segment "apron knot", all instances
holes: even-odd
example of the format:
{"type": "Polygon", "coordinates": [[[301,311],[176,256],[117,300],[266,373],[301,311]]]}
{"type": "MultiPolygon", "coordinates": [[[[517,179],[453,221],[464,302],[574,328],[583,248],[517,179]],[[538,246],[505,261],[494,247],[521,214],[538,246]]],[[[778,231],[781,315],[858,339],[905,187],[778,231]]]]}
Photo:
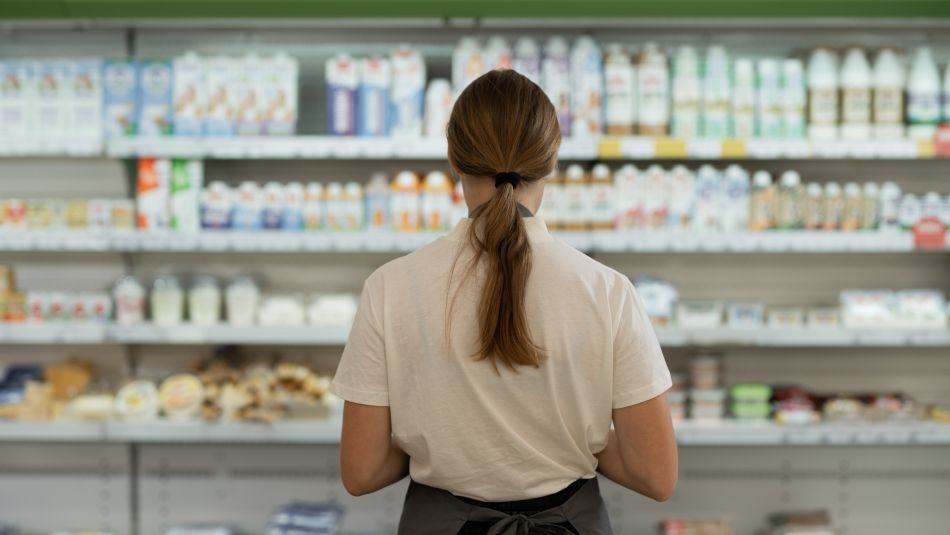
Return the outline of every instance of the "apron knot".
{"type": "Polygon", "coordinates": [[[514,514],[500,520],[494,524],[486,535],[537,535],[544,534],[559,535],[563,534],[568,535],[574,535],[571,531],[564,527],[552,522],[541,521],[522,514],[514,514]]]}

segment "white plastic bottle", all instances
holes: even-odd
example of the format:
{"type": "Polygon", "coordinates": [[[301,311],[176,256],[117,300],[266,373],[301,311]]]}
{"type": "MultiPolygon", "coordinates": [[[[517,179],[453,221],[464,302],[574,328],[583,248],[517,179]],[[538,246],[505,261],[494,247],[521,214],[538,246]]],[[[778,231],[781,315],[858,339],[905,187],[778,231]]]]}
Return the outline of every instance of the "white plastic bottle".
{"type": "Polygon", "coordinates": [[[937,67],[929,47],[924,46],[917,48],[910,72],[907,89],[907,109],[908,133],[911,138],[918,139],[929,139],[933,137],[936,127],[940,120],[940,82],[937,67]]]}
{"type": "Polygon", "coordinates": [[[823,189],[820,183],[812,182],[807,185],[806,190],[806,196],[804,201],[803,218],[803,223],[806,230],[814,231],[822,228],[824,224],[824,208],[823,189]]]}
{"type": "Polygon", "coordinates": [[[862,49],[856,47],[848,50],[842,65],[840,79],[842,90],[842,119],[841,136],[845,139],[868,139],[870,135],[871,109],[871,68],[862,49]]]}
{"type": "Polygon", "coordinates": [[[544,55],[542,60],[541,75],[542,82],[541,86],[555,107],[562,136],[569,136],[571,132],[571,93],[569,48],[566,40],[559,36],[554,36],[547,41],[544,48],[544,55]]]}
{"type": "Polygon", "coordinates": [[[820,48],[813,51],[808,64],[809,114],[809,138],[820,140],[834,139],[838,137],[838,91],[839,87],[835,56],[830,50],[820,48]]]}
{"type": "Polygon", "coordinates": [[[668,227],[672,230],[687,230],[692,228],[692,220],[695,209],[696,183],[695,174],[684,165],[676,165],[670,172],[670,198],[668,218],[668,227]]]}
{"type": "Polygon", "coordinates": [[[899,187],[893,182],[885,182],[882,186],[880,192],[880,205],[879,228],[883,231],[894,231],[900,229],[899,220],[899,211],[902,193],[899,187]]]}
{"type": "Polygon", "coordinates": [[[923,214],[923,204],[921,200],[917,195],[906,193],[901,198],[898,211],[898,217],[899,227],[904,230],[912,230],[920,220],[923,214]]]}
{"type": "Polygon", "coordinates": [[[752,181],[752,190],[750,206],[750,214],[749,229],[755,231],[762,231],[769,230],[775,227],[776,198],[776,194],[771,175],[770,173],[764,170],[759,170],[754,173],[752,181]]]}
{"type": "Polygon", "coordinates": [[[732,121],[734,137],[741,139],[753,138],[755,131],[755,88],[754,65],[753,60],[746,58],[738,58],[734,64],[734,82],[732,104],[732,121]]]}
{"type": "Polygon", "coordinates": [[[619,43],[607,46],[604,65],[605,89],[605,118],[607,133],[613,135],[628,135],[633,134],[636,121],[636,72],[629,55],[619,43]]]}
{"type": "Polygon", "coordinates": [[[658,165],[651,165],[644,173],[645,183],[644,211],[647,223],[646,228],[652,230],[665,230],[668,224],[671,195],[671,183],[669,173],[658,165]]]}
{"type": "Polygon", "coordinates": [[[859,229],[861,226],[863,218],[864,200],[861,188],[856,182],[847,182],[844,187],[844,207],[842,215],[841,229],[847,231],[853,231],[859,229]]]}
{"type": "Polygon", "coordinates": [[[446,126],[452,109],[453,101],[451,86],[447,79],[434,79],[429,82],[425,98],[424,135],[428,138],[444,139],[446,132],[446,126]]]}
{"type": "Polygon", "coordinates": [[[353,181],[349,181],[344,185],[343,200],[343,218],[345,230],[355,231],[361,229],[365,219],[363,187],[360,183],[353,181]]]}
{"type": "MultiPolygon", "coordinates": [[[[615,227],[619,229],[630,229],[638,227],[642,208],[640,201],[640,171],[633,165],[628,163],[619,168],[614,175],[616,202],[616,222],[615,227]]],[[[546,186],[545,195],[547,194],[547,188],[551,186],[546,186]]]]}
{"type": "Polygon", "coordinates": [[[750,215],[750,178],[747,170],[735,164],[726,167],[724,175],[721,223],[722,230],[728,232],[735,232],[743,230],[748,227],[750,215]]]}
{"type": "Polygon", "coordinates": [[[758,60],[757,67],[756,100],[756,135],[760,138],[773,139],[782,137],[782,115],[783,108],[780,100],[782,92],[780,77],[780,65],[778,60],[770,58],[758,60]]]}
{"type": "Polygon", "coordinates": [[[703,138],[718,139],[729,137],[731,133],[729,116],[730,112],[731,79],[728,54],[723,46],[713,45],[708,48],[705,60],[702,97],[702,123],[701,134],[703,138]]]}
{"type": "Polygon", "coordinates": [[[481,50],[478,41],[471,37],[463,37],[453,51],[452,62],[452,83],[456,96],[460,93],[476,78],[485,72],[486,68],[483,63],[481,50]]]}
{"type": "Polygon", "coordinates": [[[930,191],[924,195],[922,203],[922,209],[921,213],[922,217],[933,217],[939,220],[941,217],[943,200],[939,194],[933,191],[930,191]]]}
{"type": "Polygon", "coordinates": [[[713,167],[707,164],[700,167],[697,173],[696,182],[696,204],[693,222],[694,229],[701,232],[712,232],[720,230],[721,226],[722,182],[723,182],[721,173],[713,167]]]}
{"type": "Polygon", "coordinates": [[[533,82],[540,85],[541,81],[541,52],[537,43],[534,39],[527,37],[521,37],[515,42],[512,59],[512,68],[526,77],[533,82]]]}
{"type": "Polygon", "coordinates": [[[604,129],[603,108],[604,75],[603,68],[603,55],[597,44],[592,38],[584,36],[578,38],[571,53],[570,62],[572,82],[571,108],[572,112],[572,136],[577,138],[598,136],[602,134],[604,129]]]}
{"type": "Polygon", "coordinates": [[[371,177],[365,188],[365,196],[367,227],[370,230],[384,230],[389,229],[390,225],[389,208],[390,210],[390,190],[387,178],[384,173],[374,173],[371,177]]]}
{"type": "Polygon", "coordinates": [[[862,188],[864,201],[862,215],[861,230],[872,230],[877,228],[879,223],[880,207],[880,189],[877,183],[873,182],[866,182],[862,188]]]}
{"type": "Polygon", "coordinates": [[[512,51],[506,39],[500,36],[491,36],[488,40],[482,54],[483,59],[486,70],[509,69],[512,67],[512,51]]]}
{"type": "Polygon", "coordinates": [[[795,170],[790,170],[785,172],[781,175],[778,199],[777,222],[777,228],[788,230],[801,228],[803,225],[801,209],[802,207],[802,188],[800,175],[795,170]]]}
{"type": "Polygon", "coordinates": [[[423,226],[426,230],[441,231],[447,229],[451,219],[453,184],[442,171],[432,171],[425,177],[421,199],[421,206],[423,221],[423,226]]]}
{"type": "Polygon", "coordinates": [[[874,63],[873,76],[873,95],[872,114],[874,126],[874,137],[878,139],[899,139],[904,137],[904,110],[905,72],[896,53],[891,49],[884,48],[879,52],[874,63]]]}
{"type": "Polygon", "coordinates": [[[647,43],[641,53],[637,64],[638,130],[642,135],[657,136],[667,135],[669,129],[670,117],[670,102],[669,73],[666,56],[655,43],[647,43]]]}
{"type": "Polygon", "coordinates": [[[701,90],[698,55],[692,46],[681,46],[678,50],[673,65],[672,96],[672,136],[687,139],[698,137],[699,133],[699,109],[701,90]]]}
{"type": "Polygon", "coordinates": [[[824,194],[824,218],[823,229],[829,231],[840,230],[842,225],[844,208],[844,198],[842,190],[838,183],[833,181],[825,183],[824,194]]]}
{"type": "Polygon", "coordinates": [[[791,139],[803,139],[806,135],[805,109],[807,101],[807,93],[805,88],[804,69],[802,62],[798,59],[789,58],[784,60],[782,66],[782,94],[781,98],[782,112],[782,121],[783,137],[791,139]]]}
{"type": "Polygon", "coordinates": [[[590,212],[589,216],[590,226],[593,230],[609,230],[614,228],[615,203],[614,178],[607,164],[599,163],[592,168],[589,190],[590,204],[590,212]]]}

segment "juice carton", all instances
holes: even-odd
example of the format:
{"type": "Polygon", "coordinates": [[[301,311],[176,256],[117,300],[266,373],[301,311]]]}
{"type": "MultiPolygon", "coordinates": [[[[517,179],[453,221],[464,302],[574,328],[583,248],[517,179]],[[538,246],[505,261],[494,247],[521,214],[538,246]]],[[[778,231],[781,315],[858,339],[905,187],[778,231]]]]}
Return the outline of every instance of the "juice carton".
{"type": "Polygon", "coordinates": [[[444,230],[448,228],[450,222],[452,207],[452,198],[453,184],[444,173],[437,171],[432,171],[425,177],[421,201],[423,225],[426,230],[444,230]]]}
{"type": "Polygon", "coordinates": [[[33,123],[32,117],[33,85],[30,64],[22,61],[0,61],[0,152],[12,151],[13,147],[33,138],[31,130],[33,123]]]}
{"type": "Polygon", "coordinates": [[[426,72],[424,60],[419,52],[407,47],[401,47],[392,54],[392,100],[390,134],[394,137],[420,137],[422,133],[426,72]]]}
{"type": "Polygon", "coordinates": [[[299,65],[297,60],[283,53],[279,53],[271,58],[262,61],[263,67],[260,74],[257,78],[258,88],[258,96],[260,100],[260,118],[262,122],[264,133],[271,135],[291,135],[295,133],[298,116],[298,89],[299,65]]]}
{"type": "Polygon", "coordinates": [[[390,209],[393,230],[403,232],[411,232],[418,231],[420,227],[420,203],[419,192],[420,188],[418,175],[409,171],[403,171],[396,175],[391,184],[390,209]]]}
{"type": "Polygon", "coordinates": [[[614,173],[616,200],[616,220],[615,227],[619,229],[631,229],[641,227],[643,208],[642,200],[641,175],[640,171],[632,164],[625,164],[614,173]]]}
{"type": "Polygon", "coordinates": [[[325,189],[326,217],[326,225],[329,230],[338,231],[345,229],[346,218],[343,186],[338,182],[329,182],[325,189]]]}
{"type": "Polygon", "coordinates": [[[666,56],[655,43],[647,43],[637,62],[638,130],[641,134],[653,136],[665,135],[669,132],[670,116],[670,89],[669,72],[666,56]]]}
{"type": "Polygon", "coordinates": [[[179,232],[194,233],[200,229],[200,196],[203,185],[203,165],[201,160],[172,160],[171,192],[171,228],[179,232]]]}
{"type": "Polygon", "coordinates": [[[205,74],[205,61],[193,52],[173,59],[173,67],[174,73],[173,88],[174,110],[173,109],[174,131],[175,136],[201,136],[204,132],[204,123],[207,106],[207,100],[205,74]]]}
{"type": "Polygon", "coordinates": [[[129,61],[106,61],[103,66],[102,76],[103,108],[103,120],[106,137],[118,137],[135,135],[138,131],[138,117],[139,117],[137,96],[138,78],[138,68],[135,62],[129,61]]]}
{"type": "Polygon", "coordinates": [[[138,99],[139,107],[138,134],[142,136],[158,136],[169,135],[172,131],[173,73],[171,64],[166,61],[146,61],[138,64],[138,99]]]}
{"type": "Polygon", "coordinates": [[[205,89],[206,99],[205,134],[212,136],[232,136],[235,131],[235,111],[233,107],[235,103],[232,93],[239,65],[237,60],[224,56],[216,56],[204,59],[205,67],[205,89]]]}
{"type": "Polygon", "coordinates": [[[386,136],[388,132],[389,91],[392,83],[392,75],[390,63],[387,59],[378,57],[371,57],[359,61],[359,75],[357,133],[362,136],[386,136]]]}
{"type": "Polygon", "coordinates": [[[327,86],[327,125],[328,134],[338,136],[354,135],[356,131],[356,114],[358,81],[359,81],[357,64],[346,54],[340,54],[327,60],[325,70],[327,86]]]}
{"type": "Polygon", "coordinates": [[[171,163],[168,159],[158,158],[144,158],[139,160],[137,186],[136,208],[138,219],[138,229],[143,230],[161,230],[169,228],[169,190],[171,179],[171,163]]]}
{"type": "Polygon", "coordinates": [[[593,230],[609,230],[614,228],[615,212],[615,199],[614,178],[608,166],[604,164],[598,164],[593,167],[589,186],[590,208],[590,225],[593,230]]]}

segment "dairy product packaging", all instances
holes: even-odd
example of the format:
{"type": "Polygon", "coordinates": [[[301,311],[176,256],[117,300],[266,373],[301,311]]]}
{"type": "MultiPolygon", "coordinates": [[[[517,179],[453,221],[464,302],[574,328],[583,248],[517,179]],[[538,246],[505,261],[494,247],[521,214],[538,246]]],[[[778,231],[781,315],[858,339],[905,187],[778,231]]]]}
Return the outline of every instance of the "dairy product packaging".
{"type": "Polygon", "coordinates": [[[599,136],[603,131],[604,126],[603,113],[603,102],[604,78],[602,54],[600,49],[594,40],[588,37],[579,37],[571,53],[570,64],[572,82],[572,135],[577,138],[599,136]]]}
{"type": "Polygon", "coordinates": [[[448,80],[442,79],[435,79],[430,82],[426,92],[425,103],[425,129],[424,133],[426,137],[437,138],[442,138],[446,136],[446,128],[451,112],[454,100],[452,94],[451,86],[448,80]]]}
{"type": "Polygon", "coordinates": [[[740,166],[734,164],[726,167],[722,188],[721,212],[720,219],[721,229],[726,232],[736,232],[747,229],[749,224],[750,188],[750,180],[748,172],[740,166]]]}
{"type": "Polygon", "coordinates": [[[364,202],[362,186],[358,182],[350,181],[344,185],[342,200],[343,230],[357,230],[361,229],[364,219],[364,202]]]}
{"type": "Polygon", "coordinates": [[[607,133],[613,135],[630,135],[634,133],[634,128],[637,121],[636,114],[636,72],[629,54],[619,45],[615,44],[607,47],[604,64],[605,94],[605,118],[607,133]]]}
{"type": "Polygon", "coordinates": [[[645,171],[645,190],[643,204],[644,208],[645,228],[653,230],[661,230],[666,228],[669,218],[671,199],[671,175],[658,165],[651,165],[645,171]]]}
{"type": "Polygon", "coordinates": [[[200,213],[200,199],[203,186],[203,163],[199,160],[173,160],[171,172],[170,202],[171,214],[170,227],[178,232],[195,233],[201,228],[200,213]]]}
{"type": "Polygon", "coordinates": [[[474,79],[482,75],[489,68],[484,65],[481,50],[479,44],[474,38],[468,37],[463,37],[453,51],[452,64],[452,84],[456,95],[460,94],[474,79]]]}
{"type": "Polygon", "coordinates": [[[642,194],[644,190],[640,171],[633,164],[625,164],[614,173],[616,204],[616,218],[615,227],[619,229],[633,229],[642,227],[643,212],[642,194]]]}
{"type": "Polygon", "coordinates": [[[280,225],[282,230],[289,231],[299,231],[305,228],[304,216],[305,196],[304,186],[298,182],[290,182],[285,185],[284,190],[284,202],[281,213],[280,225]]]}
{"type": "Polygon", "coordinates": [[[0,151],[11,151],[15,147],[33,139],[32,129],[34,122],[32,116],[33,93],[35,85],[30,62],[7,60],[0,62],[0,144],[0,151]]]}
{"type": "Polygon", "coordinates": [[[263,68],[261,59],[254,54],[248,54],[239,60],[236,69],[232,93],[234,100],[233,108],[236,122],[235,126],[237,135],[260,135],[263,131],[261,112],[262,108],[261,103],[260,86],[256,80],[263,68]]]}
{"type": "Polygon", "coordinates": [[[263,227],[264,194],[257,182],[247,181],[240,184],[234,197],[234,206],[232,214],[232,228],[236,230],[259,230],[263,227]]]}
{"type": "Polygon", "coordinates": [[[263,191],[263,204],[262,225],[265,230],[275,230],[281,228],[285,201],[285,189],[284,185],[278,182],[272,181],[265,184],[263,191]]]}
{"type": "Polygon", "coordinates": [[[385,230],[389,229],[390,223],[390,191],[388,181],[386,175],[382,173],[375,173],[371,177],[365,189],[365,198],[368,230],[385,230]]]}
{"type": "Polygon", "coordinates": [[[723,184],[721,173],[710,165],[704,165],[699,168],[696,178],[696,203],[693,227],[698,231],[715,231],[721,228],[721,223],[720,219],[723,184]]]}
{"type": "Polygon", "coordinates": [[[235,121],[234,98],[231,93],[240,67],[237,60],[224,56],[218,56],[204,59],[206,107],[204,133],[210,136],[232,136],[235,132],[235,121]]]}
{"type": "Polygon", "coordinates": [[[945,124],[950,124],[950,63],[949,61],[945,67],[944,73],[942,99],[943,101],[942,122],[945,124]]]}
{"type": "Polygon", "coordinates": [[[357,133],[362,136],[388,136],[389,121],[388,117],[390,96],[389,91],[392,81],[392,75],[389,61],[385,58],[371,57],[359,61],[359,81],[357,115],[357,133]]]}
{"type": "Polygon", "coordinates": [[[34,124],[32,132],[34,145],[58,146],[62,142],[67,140],[70,118],[67,91],[70,75],[70,63],[60,60],[36,62],[32,66],[35,88],[33,107],[32,111],[34,124]]]}
{"type": "Polygon", "coordinates": [[[782,83],[780,103],[782,111],[782,133],[785,138],[797,139],[806,137],[805,112],[807,100],[807,94],[805,86],[804,69],[802,62],[797,59],[785,59],[782,63],[782,83]]]}
{"type": "Polygon", "coordinates": [[[359,79],[357,64],[349,57],[343,53],[327,60],[326,65],[327,97],[327,127],[329,135],[356,135],[356,115],[358,83],[359,79]]]}
{"type": "Polygon", "coordinates": [[[559,216],[561,227],[566,230],[584,230],[588,228],[590,209],[590,190],[588,186],[588,179],[583,167],[577,164],[573,164],[567,167],[564,177],[562,193],[563,197],[559,216]]]}
{"type": "Polygon", "coordinates": [[[914,139],[929,139],[933,137],[940,119],[941,112],[940,99],[940,83],[938,70],[929,47],[923,46],[917,49],[914,56],[907,85],[907,110],[908,134],[914,139]]]}
{"type": "Polygon", "coordinates": [[[884,231],[894,231],[899,229],[899,213],[902,193],[899,187],[893,182],[885,182],[881,187],[879,201],[880,210],[879,223],[879,228],[884,231]]]}
{"type": "Polygon", "coordinates": [[[345,225],[345,209],[343,185],[338,182],[331,182],[326,185],[324,196],[326,205],[326,225],[327,229],[336,231],[343,230],[345,225]]]}
{"type": "Polygon", "coordinates": [[[730,121],[731,73],[729,59],[725,47],[715,45],[708,47],[705,59],[702,98],[701,137],[715,139],[727,138],[731,135],[730,121]]]}
{"type": "Polygon", "coordinates": [[[422,134],[426,72],[424,59],[419,52],[408,47],[401,47],[392,54],[391,61],[392,66],[391,113],[390,135],[394,137],[420,137],[422,134]]]}
{"type": "Polygon", "coordinates": [[[196,54],[192,52],[176,58],[172,62],[173,74],[173,92],[174,106],[173,110],[174,132],[175,136],[201,136],[204,132],[204,122],[207,105],[205,70],[206,63],[196,54]]]}
{"type": "Polygon", "coordinates": [[[421,208],[423,220],[423,227],[427,230],[434,230],[438,231],[447,229],[451,220],[453,184],[444,173],[437,171],[431,171],[425,178],[421,198],[421,208]]]}
{"type": "Polygon", "coordinates": [[[137,123],[138,128],[137,133],[141,136],[163,136],[172,134],[173,116],[172,112],[173,96],[173,78],[172,63],[165,61],[143,61],[138,64],[138,89],[137,94],[139,117],[137,123]]]}
{"type": "Polygon", "coordinates": [[[699,59],[695,48],[688,46],[681,46],[677,52],[673,66],[672,91],[672,136],[688,139],[698,137],[700,130],[700,107],[701,83],[699,71],[699,59]]]}
{"type": "Polygon", "coordinates": [[[421,209],[419,195],[420,186],[418,177],[414,172],[404,171],[397,174],[392,181],[390,199],[390,212],[392,219],[392,229],[401,232],[411,232],[419,230],[421,225],[420,218],[421,209]]]}
{"type": "Polygon", "coordinates": [[[765,58],[758,61],[756,65],[756,135],[761,138],[772,139],[783,137],[783,108],[781,100],[782,92],[780,64],[777,59],[765,58]]]}
{"type": "Polygon", "coordinates": [[[134,61],[108,61],[103,64],[102,79],[102,92],[103,120],[106,137],[112,137],[131,136],[137,133],[137,121],[139,116],[137,106],[137,88],[138,68],[134,61]]]}
{"type": "Polygon", "coordinates": [[[638,132],[645,135],[659,136],[668,134],[670,119],[670,93],[669,72],[667,64],[667,58],[655,43],[647,43],[640,55],[637,64],[637,88],[638,132]]]}
{"type": "Polygon", "coordinates": [[[802,210],[802,195],[803,195],[800,176],[795,170],[788,170],[782,174],[780,181],[777,200],[776,223],[777,228],[782,229],[798,229],[803,227],[802,210]]]}
{"type": "Polygon", "coordinates": [[[549,39],[545,45],[541,69],[542,87],[555,107],[562,136],[570,136],[572,131],[571,120],[571,90],[569,48],[567,42],[563,37],[556,36],[549,39]]]}
{"type": "Polygon", "coordinates": [[[820,183],[809,183],[806,189],[802,215],[804,229],[812,231],[822,229],[825,220],[824,201],[824,191],[820,183]]]}
{"type": "Polygon", "coordinates": [[[325,226],[326,209],[323,184],[318,182],[312,182],[307,184],[304,193],[304,203],[303,208],[304,228],[309,231],[320,229],[325,226]]]}
{"type": "Polygon", "coordinates": [[[230,188],[224,182],[218,181],[213,181],[202,191],[201,198],[201,225],[202,229],[217,230],[227,229],[231,227],[231,219],[234,201],[233,194],[230,188]]]}
{"type": "Polygon", "coordinates": [[[103,117],[102,106],[103,102],[102,83],[102,62],[97,59],[83,59],[72,62],[71,77],[69,81],[71,97],[70,116],[67,121],[69,125],[69,135],[81,140],[93,147],[101,147],[103,135],[103,117]]]}
{"type": "Polygon", "coordinates": [[[842,91],[842,98],[841,113],[842,117],[841,136],[846,139],[866,139],[870,138],[871,108],[871,68],[863,51],[859,48],[850,48],[846,54],[841,69],[840,80],[842,91]]]}
{"type": "Polygon", "coordinates": [[[861,228],[863,220],[864,200],[861,187],[856,182],[847,182],[844,188],[844,205],[841,226],[842,230],[851,231],[861,228]]]}
{"type": "Polygon", "coordinates": [[[527,37],[521,37],[515,43],[512,58],[512,68],[540,86],[541,82],[541,50],[537,43],[534,39],[527,37]]]}
{"type": "Polygon", "coordinates": [[[898,139],[904,136],[904,110],[905,72],[895,51],[888,49],[881,49],[877,55],[873,69],[872,118],[873,122],[874,136],[879,139],[898,139]]]}
{"type": "Polygon", "coordinates": [[[609,230],[614,228],[616,211],[615,203],[616,197],[613,177],[607,165],[601,163],[594,166],[591,172],[591,177],[589,189],[590,205],[589,219],[590,227],[594,230],[609,230]]]}
{"type": "Polygon", "coordinates": [[[872,182],[864,183],[863,190],[863,196],[864,200],[862,214],[862,219],[861,228],[865,230],[871,230],[877,228],[879,223],[880,205],[880,188],[876,183],[872,182]]]}
{"type": "Polygon", "coordinates": [[[488,40],[483,50],[482,55],[484,67],[488,70],[511,69],[513,60],[511,49],[506,39],[500,36],[491,36],[488,40]]]}
{"type": "Polygon", "coordinates": [[[739,58],[734,61],[734,75],[732,103],[732,120],[733,136],[742,139],[747,139],[753,137],[755,133],[755,108],[756,98],[754,64],[752,60],[747,58],[739,58]]]}
{"type": "Polygon", "coordinates": [[[260,63],[262,67],[256,77],[257,87],[257,94],[260,104],[259,118],[264,132],[269,135],[293,135],[296,130],[298,115],[298,87],[299,65],[297,60],[283,53],[279,53],[271,57],[262,59],[260,63]]]}
{"type": "Polygon", "coordinates": [[[687,230],[692,228],[692,220],[695,208],[696,198],[696,179],[694,173],[682,165],[676,165],[670,172],[670,198],[668,218],[668,227],[672,230],[687,230]]]}
{"type": "Polygon", "coordinates": [[[809,59],[807,70],[808,100],[809,137],[813,139],[833,139],[838,137],[838,97],[839,83],[836,62],[836,57],[830,50],[820,48],[813,51],[809,59]]]}
{"type": "Polygon", "coordinates": [[[844,213],[844,199],[843,192],[839,184],[835,182],[829,182],[825,184],[824,193],[824,207],[823,211],[824,219],[823,228],[826,230],[838,230],[842,228],[843,217],[844,213]]]}
{"type": "Polygon", "coordinates": [[[171,163],[168,159],[158,158],[144,158],[139,160],[136,194],[137,227],[141,230],[163,230],[168,228],[170,216],[169,203],[169,191],[171,179],[171,163]]]}

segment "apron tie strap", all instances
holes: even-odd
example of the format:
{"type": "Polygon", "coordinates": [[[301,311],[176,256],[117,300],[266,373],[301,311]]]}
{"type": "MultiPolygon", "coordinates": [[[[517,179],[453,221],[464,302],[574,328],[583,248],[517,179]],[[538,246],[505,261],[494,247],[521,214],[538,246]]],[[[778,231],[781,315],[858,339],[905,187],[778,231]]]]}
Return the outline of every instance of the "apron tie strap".
{"type": "Polygon", "coordinates": [[[488,530],[487,535],[536,535],[540,534],[551,535],[573,535],[573,532],[566,528],[546,519],[526,516],[522,514],[513,514],[499,520],[488,530]]]}

